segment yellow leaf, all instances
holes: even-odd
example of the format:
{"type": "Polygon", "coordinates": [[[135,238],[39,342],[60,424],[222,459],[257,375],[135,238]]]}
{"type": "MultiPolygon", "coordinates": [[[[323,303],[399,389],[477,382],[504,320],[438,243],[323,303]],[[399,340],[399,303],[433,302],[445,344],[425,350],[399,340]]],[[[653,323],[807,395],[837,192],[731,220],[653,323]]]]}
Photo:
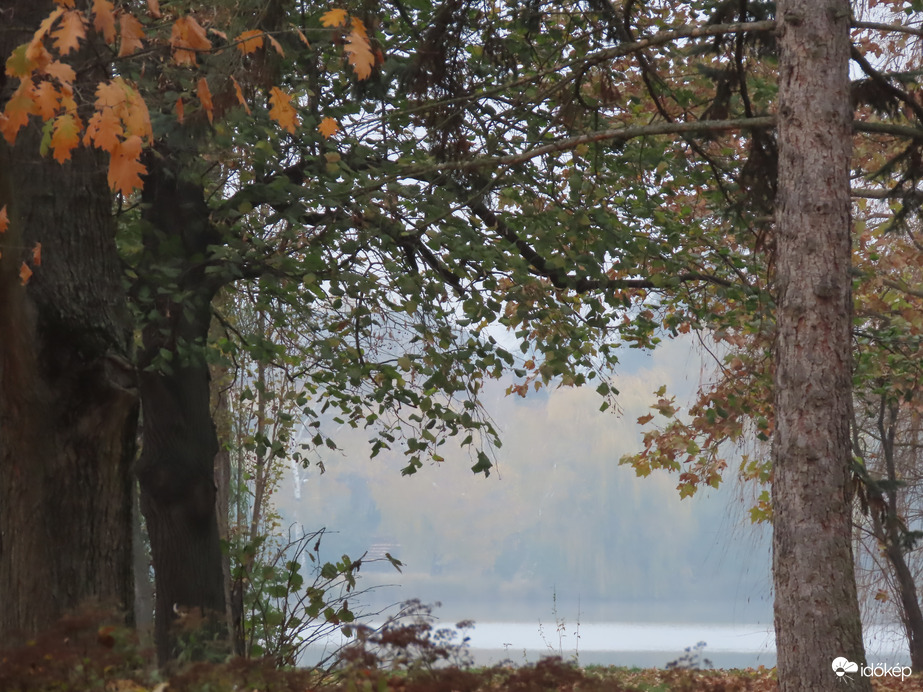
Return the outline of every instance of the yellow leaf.
{"type": "Polygon", "coordinates": [[[19,276],[21,281],[21,285],[24,286],[28,283],[30,279],[33,274],[32,270],[29,268],[25,262],[23,262],[19,272],[19,276]]]}
{"type": "Polygon", "coordinates": [[[9,220],[7,210],[7,206],[5,205],[2,207],[0,207],[0,233],[5,233],[9,225],[9,220]]]}
{"type": "Polygon", "coordinates": [[[108,174],[108,180],[111,190],[120,192],[124,195],[128,195],[135,189],[139,189],[143,186],[140,175],[147,172],[146,167],[139,162],[142,148],[142,139],[137,136],[131,136],[123,142],[119,142],[113,149],[110,155],[110,162],[108,174]]]}
{"type": "Polygon", "coordinates": [[[344,50],[347,54],[347,59],[352,66],[358,78],[362,80],[370,76],[375,60],[370,46],[365,28],[360,20],[352,18],[353,28],[347,38],[344,50]]]}
{"type": "Polygon", "coordinates": [[[42,253],[42,245],[40,242],[36,242],[32,252],[32,259],[33,265],[37,267],[41,266],[42,260],[41,251],[42,253]]]}
{"type": "Polygon", "coordinates": [[[269,113],[270,117],[278,123],[284,129],[294,135],[299,123],[297,113],[291,103],[291,97],[282,91],[277,87],[272,87],[270,93],[270,99],[271,108],[269,113]]]}
{"type": "Polygon", "coordinates": [[[263,32],[259,30],[250,30],[242,33],[236,37],[235,41],[238,42],[237,48],[243,55],[247,55],[261,48],[263,44],[263,32]]]}
{"type": "Polygon", "coordinates": [[[197,87],[197,94],[202,105],[206,112],[210,124],[213,122],[213,106],[211,93],[208,86],[206,78],[202,77],[198,82],[197,87]]]}
{"type": "Polygon", "coordinates": [[[128,13],[123,13],[120,18],[121,42],[119,53],[119,57],[123,57],[131,55],[143,47],[142,40],[145,35],[143,26],[134,16],[128,13]]]}
{"type": "Polygon", "coordinates": [[[241,88],[237,80],[232,75],[230,78],[233,85],[239,102],[244,108],[248,115],[252,114],[251,113],[250,109],[245,99],[241,88]]]}
{"type": "Polygon", "coordinates": [[[113,4],[108,0],[94,0],[93,5],[93,12],[94,18],[93,23],[94,29],[102,35],[107,43],[112,44],[116,38],[115,15],[115,9],[113,4]]]}
{"type": "Polygon", "coordinates": [[[322,25],[326,27],[345,26],[348,16],[346,10],[336,8],[328,11],[322,15],[320,20],[322,25]]]}
{"type": "Polygon", "coordinates": [[[66,113],[58,117],[55,121],[54,130],[51,141],[51,146],[54,151],[54,158],[59,164],[71,158],[71,151],[79,145],[80,141],[80,130],[82,125],[76,116],[70,113],[66,113]]]}
{"type": "Polygon", "coordinates": [[[82,13],[74,10],[69,10],[63,16],[60,27],[52,33],[55,47],[61,55],[65,55],[79,46],[79,41],[85,37],[85,21],[82,13]]]}
{"type": "Polygon", "coordinates": [[[339,131],[339,124],[333,117],[325,117],[318,126],[318,129],[323,136],[328,139],[339,131]]]}

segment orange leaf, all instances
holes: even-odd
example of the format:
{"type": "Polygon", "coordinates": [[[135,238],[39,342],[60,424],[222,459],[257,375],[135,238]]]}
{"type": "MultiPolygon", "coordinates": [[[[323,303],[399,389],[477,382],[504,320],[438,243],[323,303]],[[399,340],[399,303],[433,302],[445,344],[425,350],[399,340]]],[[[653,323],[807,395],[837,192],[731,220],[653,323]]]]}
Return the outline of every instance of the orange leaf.
{"type": "Polygon", "coordinates": [[[357,76],[361,80],[368,78],[371,74],[375,59],[371,49],[365,28],[360,19],[352,18],[353,28],[347,38],[344,50],[347,54],[347,59],[352,66],[357,76]]]}
{"type": "Polygon", "coordinates": [[[35,105],[33,99],[33,89],[31,81],[23,81],[7,102],[0,125],[0,130],[9,144],[13,144],[19,129],[27,123],[29,116],[35,112],[35,105]]]}
{"type": "Polygon", "coordinates": [[[206,112],[210,124],[213,122],[213,106],[211,93],[208,86],[206,78],[202,77],[198,82],[197,87],[197,94],[202,105],[206,112]]]}
{"type": "Polygon", "coordinates": [[[336,8],[328,11],[322,15],[320,20],[322,25],[326,27],[345,26],[348,16],[347,10],[336,8]]]}
{"type": "Polygon", "coordinates": [[[60,105],[60,92],[50,81],[43,81],[38,84],[33,93],[33,98],[35,111],[43,121],[54,117],[60,105]]]}
{"type": "Polygon", "coordinates": [[[115,9],[113,4],[108,0],[94,0],[93,5],[93,12],[94,16],[93,25],[96,31],[102,34],[107,43],[112,44],[116,38],[115,15],[115,9]]]}
{"type": "Polygon", "coordinates": [[[63,7],[70,8],[74,8],[74,0],[54,0],[55,4],[63,7]]]}
{"type": "Polygon", "coordinates": [[[158,0],[147,0],[148,9],[149,13],[152,17],[158,19],[162,17],[161,13],[158,0]]]}
{"type": "Polygon", "coordinates": [[[178,122],[182,124],[184,120],[184,103],[182,97],[179,97],[176,102],[175,106],[175,110],[177,117],[178,122]]]}
{"type": "Polygon", "coordinates": [[[196,51],[210,50],[212,45],[204,30],[192,16],[185,16],[176,20],[172,28],[170,43],[174,51],[173,56],[176,63],[180,65],[184,64],[194,66],[196,62],[196,51]]]}
{"type": "Polygon", "coordinates": [[[21,285],[24,286],[28,283],[30,279],[33,274],[32,270],[23,261],[19,272],[19,276],[21,281],[21,285]]]}
{"type": "Polygon", "coordinates": [[[300,39],[304,44],[306,46],[310,48],[311,44],[310,43],[302,31],[298,27],[294,27],[300,39]]]}
{"type": "Polygon", "coordinates": [[[270,99],[271,108],[269,114],[272,119],[279,123],[280,126],[292,134],[294,134],[299,124],[297,113],[291,103],[291,97],[283,92],[277,87],[272,87],[270,93],[270,99]]]}
{"type": "Polygon", "coordinates": [[[250,30],[242,33],[235,38],[235,41],[238,42],[237,48],[244,56],[257,50],[263,46],[263,32],[259,30],[250,30]]]}
{"type": "Polygon", "coordinates": [[[284,51],[282,47],[276,39],[267,33],[266,37],[275,50],[280,56],[284,57],[285,55],[284,51]]]}
{"type": "Polygon", "coordinates": [[[248,115],[251,114],[249,107],[245,99],[241,88],[237,80],[232,75],[230,78],[234,86],[237,98],[239,102],[244,108],[248,115]]]}
{"type": "Polygon", "coordinates": [[[134,134],[123,142],[118,142],[111,152],[108,176],[108,181],[111,189],[120,192],[124,195],[128,195],[135,189],[140,189],[143,185],[140,176],[148,170],[139,161],[142,148],[142,139],[134,134]]]}
{"type": "Polygon", "coordinates": [[[84,138],[84,144],[88,145],[92,142],[94,146],[105,151],[112,152],[120,142],[120,138],[124,133],[120,120],[112,109],[98,110],[89,120],[84,138]]]}
{"type": "Polygon", "coordinates": [[[32,260],[33,266],[41,266],[42,260],[41,254],[42,250],[42,244],[39,242],[37,242],[34,247],[32,253],[32,260]]]}
{"type": "Polygon", "coordinates": [[[44,73],[56,79],[63,85],[70,86],[76,78],[76,74],[73,68],[68,64],[57,61],[53,61],[42,69],[44,73]]]}
{"type": "Polygon", "coordinates": [[[84,38],[86,33],[85,28],[85,20],[82,13],[74,10],[69,10],[64,14],[60,27],[52,33],[55,47],[61,55],[65,55],[79,46],[80,40],[84,38]]]}
{"type": "Polygon", "coordinates": [[[55,160],[61,163],[71,158],[71,151],[79,145],[81,124],[78,118],[74,114],[67,113],[58,117],[55,121],[54,130],[51,141],[51,146],[54,151],[54,156],[55,160]]]}
{"type": "Polygon", "coordinates": [[[4,233],[8,228],[9,222],[7,210],[7,206],[5,205],[2,207],[0,207],[0,233],[4,233]]]}
{"type": "Polygon", "coordinates": [[[318,130],[327,140],[339,131],[339,124],[333,117],[324,117],[318,127],[318,130]]]}
{"type": "Polygon", "coordinates": [[[61,17],[65,12],[65,8],[59,6],[41,22],[40,26],[33,36],[32,44],[41,42],[46,35],[50,32],[51,28],[60,16],[61,17]]]}
{"type": "Polygon", "coordinates": [[[132,54],[143,47],[142,40],[145,35],[143,26],[132,14],[125,13],[120,16],[121,42],[119,53],[119,57],[124,57],[132,54]]]}

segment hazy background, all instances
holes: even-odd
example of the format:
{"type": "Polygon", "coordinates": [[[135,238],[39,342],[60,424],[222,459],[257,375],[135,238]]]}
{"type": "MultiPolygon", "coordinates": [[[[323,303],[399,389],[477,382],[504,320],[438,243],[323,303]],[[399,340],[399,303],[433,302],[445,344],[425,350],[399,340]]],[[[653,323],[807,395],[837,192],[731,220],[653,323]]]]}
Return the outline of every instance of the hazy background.
{"type": "Polygon", "coordinates": [[[746,514],[750,497],[738,486],[732,464],[722,488],[679,500],[675,476],[656,472],[647,478],[637,478],[631,468],[617,465],[621,455],[640,449],[640,429],[635,420],[656,400],[652,392],[664,383],[685,404],[709,370],[692,339],[667,342],[654,354],[627,349],[612,383],[619,389],[620,415],[599,412],[600,398],[591,388],[543,390],[527,398],[503,396],[507,383],[495,383],[484,398],[504,437],[496,468],[488,479],[470,473],[471,459],[446,444],[445,462],[427,466],[412,477],[401,477],[402,457],[385,453],[369,461],[366,432],[344,429],[333,435],[344,451],[325,455],[325,475],[314,468],[287,477],[276,501],[285,523],[298,522],[308,530],[324,527],[336,532],[324,539],[322,557],[390,553],[406,564],[401,575],[388,565],[362,567],[362,582],[394,585],[377,591],[370,600],[377,606],[413,598],[443,603],[438,612],[448,623],[463,618],[484,622],[542,623],[553,631],[555,616],[573,624],[602,622],[772,624],[769,527],[752,527],[746,514]]]}

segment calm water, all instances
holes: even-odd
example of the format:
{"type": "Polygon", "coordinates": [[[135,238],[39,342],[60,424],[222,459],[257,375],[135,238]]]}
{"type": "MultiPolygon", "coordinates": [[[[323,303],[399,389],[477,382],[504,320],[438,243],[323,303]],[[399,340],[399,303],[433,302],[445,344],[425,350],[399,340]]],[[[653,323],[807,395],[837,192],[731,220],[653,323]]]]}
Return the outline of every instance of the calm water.
{"type": "MultiPolygon", "coordinates": [[[[699,665],[704,667],[703,659],[708,659],[713,668],[773,667],[776,661],[774,634],[770,625],[670,624],[623,623],[583,623],[578,626],[569,624],[559,632],[553,624],[502,622],[479,622],[465,633],[470,639],[469,648],[476,664],[485,665],[507,661],[518,664],[538,661],[542,656],[557,655],[567,660],[575,660],[582,665],[610,665],[648,667],[662,667],[686,654],[686,650],[704,641],[705,646],[690,653],[699,655],[699,665]]],[[[875,626],[865,629],[867,661],[899,665],[909,663],[899,626],[875,626]]],[[[309,651],[303,659],[306,664],[313,658],[309,651]]]]}

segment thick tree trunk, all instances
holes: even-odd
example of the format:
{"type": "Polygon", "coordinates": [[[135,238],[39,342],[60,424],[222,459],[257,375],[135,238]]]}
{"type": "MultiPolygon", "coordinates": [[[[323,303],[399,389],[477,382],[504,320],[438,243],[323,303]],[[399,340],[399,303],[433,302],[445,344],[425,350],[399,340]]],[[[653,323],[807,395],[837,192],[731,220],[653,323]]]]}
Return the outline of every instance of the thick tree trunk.
{"type": "MultiPolygon", "coordinates": [[[[132,605],[131,474],[137,418],[137,385],[130,354],[131,332],[124,297],[104,158],[89,150],[77,149],[71,161],[61,165],[39,153],[40,127],[33,121],[20,134],[14,147],[0,138],[0,207],[7,206],[10,228],[0,236],[0,573],[0,637],[29,636],[89,600],[130,614],[132,605]],[[42,243],[41,264],[25,287],[18,276],[22,262],[29,259],[36,243],[42,243]]],[[[19,0],[5,5],[0,16],[0,55],[6,57],[17,44],[26,41],[54,6],[50,1],[19,0]]],[[[14,86],[13,80],[0,76],[0,111],[14,86]]],[[[94,93],[89,82],[82,91],[94,93]]]]}
{"type": "MultiPolygon", "coordinates": [[[[780,689],[801,692],[834,690],[838,680],[831,663],[840,656],[861,665],[865,661],[851,547],[850,422],[851,418],[851,313],[849,164],[851,152],[851,118],[848,76],[850,3],[846,0],[779,0],[777,7],[781,45],[778,124],[779,162],[777,212],[778,321],[775,351],[775,433],[773,443],[773,464],[775,624],[780,689]]],[[[851,671],[851,689],[871,689],[869,679],[851,671]]]]}
{"type": "Polygon", "coordinates": [[[139,282],[136,298],[150,321],[142,330],[141,379],[143,446],[137,469],[141,492],[141,507],[147,522],[155,574],[155,643],[161,663],[183,654],[194,659],[220,653],[228,638],[221,550],[217,517],[214,466],[218,443],[209,403],[209,371],[203,354],[211,318],[211,300],[215,293],[204,272],[207,247],[214,239],[201,186],[180,179],[179,165],[166,154],[150,156],[143,194],[145,260],[139,270],[139,282]],[[206,647],[180,651],[194,640],[206,647]],[[184,640],[185,631],[197,630],[184,640]]]}

